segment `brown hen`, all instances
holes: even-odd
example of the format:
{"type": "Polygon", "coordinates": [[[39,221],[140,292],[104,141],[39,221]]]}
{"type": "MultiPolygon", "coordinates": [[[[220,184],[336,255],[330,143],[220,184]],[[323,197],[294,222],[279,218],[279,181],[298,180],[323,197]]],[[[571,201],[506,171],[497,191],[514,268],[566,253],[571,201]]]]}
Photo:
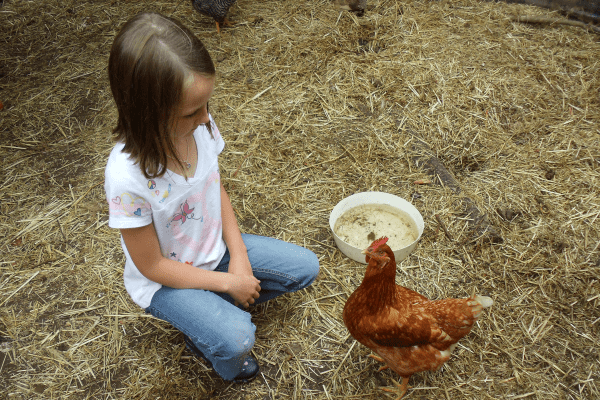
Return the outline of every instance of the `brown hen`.
{"type": "Polygon", "coordinates": [[[387,244],[387,238],[382,238],[375,241],[364,252],[368,265],[363,281],[347,300],[343,312],[344,322],[350,333],[357,341],[368,347],[380,356],[374,358],[387,364],[380,369],[390,368],[402,377],[402,385],[395,382],[399,389],[399,399],[405,395],[409,377],[414,373],[437,369],[450,358],[450,354],[459,340],[470,332],[482,309],[493,304],[492,298],[482,296],[475,296],[465,299],[447,299],[432,301],[420,294],[395,283],[396,264],[393,252],[387,244]]]}

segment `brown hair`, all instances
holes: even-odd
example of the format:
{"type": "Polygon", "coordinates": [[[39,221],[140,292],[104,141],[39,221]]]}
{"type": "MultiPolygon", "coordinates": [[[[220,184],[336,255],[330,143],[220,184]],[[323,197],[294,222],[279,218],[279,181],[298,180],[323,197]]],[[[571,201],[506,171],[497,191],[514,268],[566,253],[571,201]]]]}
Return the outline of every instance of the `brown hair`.
{"type": "MultiPolygon", "coordinates": [[[[125,143],[124,149],[140,167],[146,178],[160,177],[166,172],[167,154],[177,154],[169,132],[175,108],[180,103],[185,79],[191,73],[212,77],[215,73],[214,65],[207,50],[201,41],[188,29],[177,20],[155,13],[141,13],[126,22],[114,40],[109,59],[108,71],[111,89],[118,111],[118,122],[113,132],[117,140],[125,143]]],[[[182,161],[178,159],[179,163],[183,170],[182,161]]]]}

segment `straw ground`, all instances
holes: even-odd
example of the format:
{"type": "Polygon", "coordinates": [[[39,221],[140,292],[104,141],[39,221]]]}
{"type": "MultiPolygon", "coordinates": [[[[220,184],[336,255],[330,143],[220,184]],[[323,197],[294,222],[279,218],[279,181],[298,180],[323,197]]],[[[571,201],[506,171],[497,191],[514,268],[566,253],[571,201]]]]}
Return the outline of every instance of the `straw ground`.
{"type": "Polygon", "coordinates": [[[529,6],[468,0],[424,1],[372,0],[363,18],[338,10],[329,1],[238,1],[229,14],[238,24],[217,35],[212,20],[194,12],[188,1],[47,1],[5,0],[0,7],[1,152],[0,209],[0,398],[19,399],[388,399],[377,387],[391,385],[392,371],[379,372],[367,349],[350,338],[340,316],[346,297],[360,284],[365,266],[348,260],[336,249],[328,227],[328,214],[338,201],[353,193],[370,190],[385,191],[411,200],[424,216],[427,227],[418,248],[398,268],[397,282],[433,298],[468,296],[473,289],[496,300],[442,370],[413,375],[407,399],[599,399],[600,251],[600,36],[579,27],[528,25],[513,21],[521,15],[556,17],[555,13],[529,6]],[[218,68],[218,84],[210,106],[227,144],[221,159],[222,180],[229,191],[243,231],[275,237],[311,248],[321,260],[320,277],[309,289],[277,299],[250,311],[258,328],[254,352],[263,370],[251,385],[227,385],[185,350],[181,335],[166,324],[147,315],[130,301],[122,284],[123,259],[117,231],[108,228],[103,174],[116,115],[106,77],[107,56],[115,33],[125,20],[143,10],[158,11],[182,20],[208,45],[218,68]],[[440,183],[414,163],[424,152],[421,142],[455,179],[460,192],[440,183]],[[504,241],[491,242],[465,213],[466,198],[477,208],[504,241]],[[414,185],[418,179],[431,179],[432,185],[414,185]]]}

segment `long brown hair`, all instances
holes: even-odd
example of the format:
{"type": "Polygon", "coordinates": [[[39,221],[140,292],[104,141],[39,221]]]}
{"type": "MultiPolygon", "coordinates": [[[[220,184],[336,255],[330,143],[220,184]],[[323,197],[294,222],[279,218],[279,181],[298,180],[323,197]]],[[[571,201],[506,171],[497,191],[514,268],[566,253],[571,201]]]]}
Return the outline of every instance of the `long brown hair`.
{"type": "MultiPolygon", "coordinates": [[[[116,136],[115,140],[125,142],[124,150],[140,167],[144,175],[148,178],[160,177],[166,172],[167,154],[177,155],[170,133],[174,111],[181,100],[185,79],[191,73],[212,77],[215,73],[214,64],[205,46],[192,32],[176,20],[157,13],[141,13],[126,22],[114,40],[109,59],[108,71],[111,89],[118,111],[118,122],[113,132],[116,136]]],[[[178,162],[183,170],[183,165],[178,158],[178,162]]]]}

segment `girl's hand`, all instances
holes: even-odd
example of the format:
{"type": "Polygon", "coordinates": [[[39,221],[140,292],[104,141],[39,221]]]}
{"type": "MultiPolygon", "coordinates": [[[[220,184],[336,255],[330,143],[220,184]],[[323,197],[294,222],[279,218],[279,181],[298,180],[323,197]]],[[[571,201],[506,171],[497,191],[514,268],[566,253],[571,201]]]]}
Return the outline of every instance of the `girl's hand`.
{"type": "Polygon", "coordinates": [[[241,304],[245,308],[249,307],[250,304],[254,304],[255,300],[261,295],[259,293],[261,289],[260,285],[260,281],[251,275],[239,274],[230,274],[230,283],[226,291],[235,301],[235,305],[241,304]]]}

